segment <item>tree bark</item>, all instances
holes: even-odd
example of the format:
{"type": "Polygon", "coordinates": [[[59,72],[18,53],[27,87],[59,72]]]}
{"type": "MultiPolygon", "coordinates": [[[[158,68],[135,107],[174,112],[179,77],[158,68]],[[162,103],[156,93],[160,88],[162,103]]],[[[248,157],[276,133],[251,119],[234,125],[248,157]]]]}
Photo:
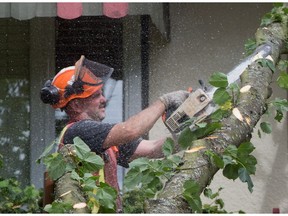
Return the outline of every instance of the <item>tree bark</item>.
{"type": "MultiPolygon", "coordinates": [[[[60,200],[66,203],[70,203],[73,207],[73,210],[69,213],[91,213],[86,204],[87,201],[81,187],[77,181],[71,178],[71,172],[67,172],[61,177],[57,180],[55,182],[55,189],[54,187],[55,195],[55,200],[60,200]]],[[[66,161],[72,163],[73,160],[70,153],[74,151],[74,145],[73,145],[68,144],[61,148],[60,152],[64,157],[66,161]]]]}
{"type": "MultiPolygon", "coordinates": [[[[192,148],[184,152],[183,157],[184,164],[179,172],[172,177],[166,184],[162,192],[158,194],[157,198],[152,200],[147,200],[145,204],[145,213],[190,213],[194,211],[183,198],[182,194],[183,190],[183,185],[186,180],[194,180],[200,185],[201,193],[210,182],[215,174],[219,169],[210,162],[209,158],[203,153],[208,149],[220,155],[228,145],[232,144],[238,147],[242,143],[250,140],[253,129],[266,110],[266,101],[270,96],[272,92],[270,85],[273,73],[269,67],[263,67],[256,61],[249,65],[241,76],[241,88],[248,85],[252,86],[248,92],[240,93],[237,102],[236,106],[242,115],[243,119],[241,122],[234,114],[222,121],[222,128],[209,136],[193,142],[192,148]]],[[[287,44],[285,45],[285,40],[287,40],[287,16],[283,24],[277,23],[273,23],[266,27],[260,27],[256,33],[256,39],[257,45],[266,44],[271,46],[272,50],[271,56],[275,65],[279,60],[281,53],[287,53],[287,44]]]]}

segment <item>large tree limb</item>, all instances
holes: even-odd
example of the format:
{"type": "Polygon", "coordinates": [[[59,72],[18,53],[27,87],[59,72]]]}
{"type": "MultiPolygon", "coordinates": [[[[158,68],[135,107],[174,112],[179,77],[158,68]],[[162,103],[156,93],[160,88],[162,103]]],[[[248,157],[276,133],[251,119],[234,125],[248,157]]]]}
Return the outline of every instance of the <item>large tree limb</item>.
{"type": "MultiPolygon", "coordinates": [[[[167,182],[163,191],[155,199],[146,201],[145,211],[148,213],[188,213],[192,211],[188,204],[183,198],[182,194],[183,190],[183,185],[186,180],[194,180],[201,186],[201,191],[208,185],[215,174],[219,170],[210,161],[208,157],[203,153],[207,150],[211,150],[220,155],[228,145],[232,144],[238,146],[245,141],[249,141],[254,128],[257,123],[266,110],[266,100],[270,97],[271,93],[270,85],[273,73],[269,67],[264,67],[254,61],[245,71],[241,77],[241,86],[252,86],[248,91],[241,92],[238,98],[236,107],[241,113],[243,120],[239,120],[234,114],[222,121],[222,126],[221,130],[217,131],[210,136],[200,140],[194,141],[192,149],[185,152],[183,158],[184,164],[179,172],[173,176],[171,180],[167,182]]],[[[271,57],[276,65],[282,53],[287,53],[287,47],[285,47],[285,39],[287,42],[287,19],[283,24],[277,23],[273,23],[266,27],[259,28],[256,33],[256,40],[258,45],[263,44],[271,45],[272,50],[271,57]]]]}

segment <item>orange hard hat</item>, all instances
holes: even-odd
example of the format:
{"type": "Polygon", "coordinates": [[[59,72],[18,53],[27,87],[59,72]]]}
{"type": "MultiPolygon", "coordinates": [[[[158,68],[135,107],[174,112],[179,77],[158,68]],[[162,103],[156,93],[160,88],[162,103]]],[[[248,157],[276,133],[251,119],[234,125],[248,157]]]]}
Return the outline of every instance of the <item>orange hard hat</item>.
{"type": "Polygon", "coordinates": [[[87,59],[83,56],[78,60],[74,66],[64,68],[54,77],[52,81],[48,80],[45,84],[45,87],[41,89],[40,95],[43,102],[48,103],[54,108],[62,108],[66,106],[69,101],[76,98],[85,98],[90,96],[94,93],[99,90],[103,87],[104,83],[111,75],[114,69],[107,66],[87,59]]]}

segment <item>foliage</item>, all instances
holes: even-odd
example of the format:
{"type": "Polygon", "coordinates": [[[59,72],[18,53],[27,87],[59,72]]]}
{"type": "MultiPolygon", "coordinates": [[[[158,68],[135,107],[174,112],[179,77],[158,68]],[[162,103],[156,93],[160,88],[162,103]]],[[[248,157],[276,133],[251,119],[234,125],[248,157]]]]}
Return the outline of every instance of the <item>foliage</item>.
{"type": "MultiPolygon", "coordinates": [[[[8,178],[6,179],[2,177],[0,177],[0,213],[38,213],[42,211],[40,204],[42,192],[34,187],[33,185],[29,186],[27,186],[23,189],[18,181],[14,178],[8,178]]],[[[2,167],[3,163],[2,159],[3,157],[4,156],[0,155],[0,167],[2,167]]]]}
{"type": "Polygon", "coordinates": [[[283,3],[276,3],[275,2],[274,7],[269,13],[265,14],[261,20],[261,22],[260,26],[262,27],[267,26],[272,23],[277,22],[281,23],[283,20],[283,16],[287,16],[288,14],[288,9],[285,7],[283,7],[283,3]]]}
{"type": "MultiPolygon", "coordinates": [[[[288,111],[288,104],[287,99],[276,98],[267,103],[267,110],[266,114],[268,115],[275,114],[274,118],[277,122],[281,122],[284,116],[284,113],[288,111]]],[[[277,69],[279,70],[279,76],[277,79],[277,83],[279,87],[284,89],[287,90],[288,88],[288,84],[287,86],[288,80],[288,73],[287,75],[288,61],[286,60],[280,60],[277,65],[277,69]]],[[[272,133],[272,128],[270,123],[266,122],[260,122],[260,127],[263,132],[268,134],[272,133]]],[[[258,135],[261,139],[261,133],[258,129],[258,135]]]]}
{"type": "Polygon", "coordinates": [[[181,158],[176,155],[171,155],[174,151],[174,141],[170,138],[168,138],[162,147],[163,152],[165,157],[161,159],[155,159],[139,158],[135,160],[130,163],[130,168],[128,172],[125,177],[124,183],[126,196],[124,201],[125,205],[125,213],[139,213],[143,212],[144,200],[154,197],[163,187],[165,182],[170,179],[173,174],[179,169],[182,163],[181,158]],[[136,203],[138,204],[134,207],[127,206],[128,203],[136,203]],[[134,201],[133,198],[138,198],[134,201]]]}
{"type": "Polygon", "coordinates": [[[51,204],[49,204],[44,207],[44,211],[50,213],[59,213],[57,214],[63,213],[61,214],[66,213],[71,213],[73,212],[73,208],[72,204],[63,202],[61,200],[57,200],[55,201],[51,204]]]}
{"type": "MultiPolygon", "coordinates": [[[[202,213],[218,213],[222,214],[224,213],[228,213],[224,208],[224,201],[219,197],[220,195],[220,191],[224,188],[220,187],[217,192],[213,193],[213,192],[210,188],[206,187],[203,192],[204,196],[212,200],[212,202],[208,204],[204,204],[202,207],[202,213]]],[[[241,210],[239,210],[238,213],[245,213],[241,210]]],[[[229,212],[229,214],[232,213],[234,212],[229,212]]]]}
{"type": "MultiPolygon", "coordinates": [[[[53,150],[56,143],[53,143],[47,147],[37,161],[39,164],[42,159],[46,167],[50,178],[56,180],[68,172],[71,172],[71,178],[78,182],[79,185],[82,189],[86,197],[87,205],[90,209],[92,213],[112,213],[116,211],[116,202],[117,193],[115,189],[104,183],[99,181],[99,176],[95,176],[90,173],[98,171],[103,168],[104,163],[101,157],[94,152],[91,152],[90,148],[78,136],[73,139],[74,144],[72,149],[68,149],[68,153],[69,157],[63,155],[62,153],[56,152],[50,154],[50,151],[53,150]]],[[[49,213],[54,213],[62,209],[59,213],[68,213],[72,211],[71,204],[62,202],[61,200],[55,200],[52,204],[45,207],[45,210],[49,213]]]]}
{"type": "Polygon", "coordinates": [[[248,56],[252,54],[257,47],[258,46],[256,42],[256,39],[253,39],[249,38],[246,42],[244,46],[246,56],[248,56]]]}
{"type": "Polygon", "coordinates": [[[255,174],[257,161],[255,157],[251,153],[255,148],[251,142],[246,142],[241,144],[238,148],[233,145],[229,145],[224,151],[223,155],[218,155],[211,151],[207,150],[206,153],[210,158],[213,163],[219,168],[223,169],[223,175],[229,179],[235,180],[239,177],[240,180],[247,183],[249,191],[252,192],[254,186],[250,175],[255,174]]]}
{"type": "Polygon", "coordinates": [[[184,189],[183,194],[184,199],[186,200],[193,211],[193,212],[200,213],[202,212],[202,202],[200,198],[200,187],[198,183],[192,180],[188,180],[184,182],[183,189],[184,189]]]}
{"type": "Polygon", "coordinates": [[[136,189],[135,187],[135,189],[125,192],[123,196],[123,205],[124,213],[145,213],[144,210],[144,205],[145,201],[147,198],[145,194],[145,191],[140,188],[136,189]]]}

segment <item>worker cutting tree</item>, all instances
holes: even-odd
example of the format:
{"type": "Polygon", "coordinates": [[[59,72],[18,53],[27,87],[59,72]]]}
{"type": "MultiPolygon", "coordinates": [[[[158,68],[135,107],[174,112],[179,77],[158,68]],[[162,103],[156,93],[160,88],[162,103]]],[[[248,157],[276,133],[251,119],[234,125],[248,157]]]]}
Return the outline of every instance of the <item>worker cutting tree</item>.
{"type": "MultiPolygon", "coordinates": [[[[113,187],[119,192],[119,188],[117,180],[117,164],[127,168],[129,162],[139,157],[158,158],[163,157],[162,147],[167,137],[151,140],[147,140],[142,138],[153,126],[158,119],[171,107],[175,108],[182,104],[189,95],[189,92],[180,90],[166,94],[162,96],[147,108],[123,122],[114,124],[101,122],[105,117],[106,100],[103,94],[102,88],[113,72],[113,68],[87,59],[83,56],[74,65],[63,69],[55,76],[53,80],[48,80],[45,85],[41,90],[41,98],[43,102],[52,105],[53,108],[59,108],[67,113],[69,118],[69,122],[63,130],[60,136],[59,150],[66,144],[73,144],[74,137],[80,137],[90,148],[93,152],[102,157],[105,163],[104,168],[104,178],[106,183],[113,187]]],[[[122,211],[121,199],[118,192],[116,204],[118,213],[122,211]]]]}

